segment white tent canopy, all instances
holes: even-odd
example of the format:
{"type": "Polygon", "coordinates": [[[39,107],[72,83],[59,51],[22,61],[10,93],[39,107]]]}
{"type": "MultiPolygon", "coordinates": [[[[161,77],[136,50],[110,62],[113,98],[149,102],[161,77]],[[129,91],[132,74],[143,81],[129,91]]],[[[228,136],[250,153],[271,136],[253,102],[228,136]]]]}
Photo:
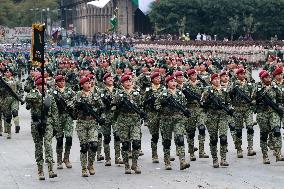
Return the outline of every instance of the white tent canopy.
{"type": "Polygon", "coordinates": [[[107,5],[106,4],[110,2],[110,0],[94,0],[96,1],[92,1],[87,3],[88,5],[92,5],[98,7],[99,8],[103,8],[107,5]]]}

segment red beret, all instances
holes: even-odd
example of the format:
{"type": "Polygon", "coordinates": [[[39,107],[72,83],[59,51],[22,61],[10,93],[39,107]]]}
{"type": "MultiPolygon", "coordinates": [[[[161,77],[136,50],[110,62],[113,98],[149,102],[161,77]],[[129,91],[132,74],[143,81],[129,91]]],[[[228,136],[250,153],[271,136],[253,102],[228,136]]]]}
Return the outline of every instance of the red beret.
{"type": "Polygon", "coordinates": [[[211,81],[210,79],[211,83],[214,79],[219,77],[219,75],[215,73],[216,74],[212,74],[211,77],[211,81]]]}
{"type": "Polygon", "coordinates": [[[241,74],[246,72],[245,69],[241,68],[239,68],[236,72],[236,74],[241,74]]]}
{"type": "Polygon", "coordinates": [[[86,76],[90,79],[95,79],[95,75],[91,74],[89,74],[86,76]]]}
{"type": "Polygon", "coordinates": [[[175,77],[182,76],[183,76],[183,72],[181,71],[176,71],[175,73],[175,77]]]}
{"type": "Polygon", "coordinates": [[[262,79],[269,76],[269,72],[265,71],[261,74],[260,78],[262,79]]]}
{"type": "Polygon", "coordinates": [[[189,76],[196,73],[196,70],[194,69],[189,69],[187,72],[188,77],[189,76]]]}
{"type": "Polygon", "coordinates": [[[107,73],[103,76],[103,80],[106,80],[107,78],[112,76],[113,75],[109,72],[107,73]]]}
{"type": "Polygon", "coordinates": [[[261,77],[261,75],[267,70],[261,70],[259,73],[259,77],[261,77]]]}
{"type": "Polygon", "coordinates": [[[273,76],[280,74],[284,73],[283,72],[283,68],[282,67],[278,67],[273,71],[272,75],[273,73],[273,76]]]}
{"type": "Polygon", "coordinates": [[[35,83],[37,85],[41,85],[44,80],[44,84],[46,84],[46,80],[41,77],[41,75],[37,77],[36,76],[35,83]]]}
{"type": "Polygon", "coordinates": [[[60,75],[59,75],[58,74],[55,78],[56,83],[58,81],[60,81],[65,79],[64,76],[60,75]]]}
{"type": "Polygon", "coordinates": [[[161,74],[158,72],[152,72],[152,73],[150,77],[151,79],[155,79],[154,78],[159,76],[161,74]]]}
{"type": "Polygon", "coordinates": [[[90,81],[90,78],[88,77],[82,77],[80,80],[80,85],[84,85],[83,84],[90,81]]]}
{"type": "Polygon", "coordinates": [[[219,75],[220,77],[224,75],[227,75],[227,72],[224,70],[222,70],[219,75]]]}
{"type": "Polygon", "coordinates": [[[170,75],[166,77],[165,82],[167,83],[172,80],[176,78],[175,77],[174,75],[170,75]]]}
{"type": "Polygon", "coordinates": [[[132,78],[133,77],[127,74],[126,74],[121,77],[121,81],[122,83],[128,80],[131,80],[132,78]]]}

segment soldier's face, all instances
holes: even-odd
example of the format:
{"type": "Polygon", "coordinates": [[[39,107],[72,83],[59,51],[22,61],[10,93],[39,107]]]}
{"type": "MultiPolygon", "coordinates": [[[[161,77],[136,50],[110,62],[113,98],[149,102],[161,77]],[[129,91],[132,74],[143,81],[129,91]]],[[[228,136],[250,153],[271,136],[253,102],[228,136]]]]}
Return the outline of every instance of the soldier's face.
{"type": "Polygon", "coordinates": [[[283,79],[283,74],[278,74],[276,75],[275,76],[275,80],[278,81],[282,81],[283,79]]]}
{"type": "Polygon", "coordinates": [[[155,77],[152,81],[154,85],[159,85],[161,81],[161,77],[160,76],[156,76],[158,77],[155,77]]]}
{"type": "Polygon", "coordinates": [[[48,85],[44,84],[44,88],[43,88],[42,88],[42,84],[38,84],[40,85],[37,85],[37,89],[42,93],[44,91],[41,89],[45,89],[44,90],[45,92],[47,90],[47,86],[48,85]]]}
{"type": "Polygon", "coordinates": [[[91,86],[92,88],[91,83],[92,82],[87,81],[89,82],[85,82],[82,86],[83,90],[87,92],[91,91],[91,86]]]}
{"type": "Polygon", "coordinates": [[[263,83],[268,86],[269,85],[271,84],[271,77],[269,76],[265,77],[262,79],[262,81],[263,83]]]}
{"type": "Polygon", "coordinates": [[[113,77],[107,77],[105,81],[106,85],[111,86],[113,86],[113,77]]]}
{"type": "Polygon", "coordinates": [[[57,86],[60,88],[64,88],[65,86],[65,80],[61,80],[57,82],[57,86]]]}
{"type": "Polygon", "coordinates": [[[196,73],[191,75],[190,76],[190,80],[194,82],[197,80],[197,74],[196,73]]]}
{"type": "Polygon", "coordinates": [[[122,83],[123,87],[127,90],[131,89],[133,85],[132,79],[129,79],[127,80],[122,83]]]}
{"type": "Polygon", "coordinates": [[[183,76],[177,76],[176,78],[176,82],[180,84],[183,83],[184,79],[183,80],[183,76]]]}
{"type": "Polygon", "coordinates": [[[177,84],[175,79],[171,79],[173,80],[168,81],[167,85],[169,89],[173,89],[172,90],[176,89],[176,86],[177,84]]]}
{"type": "Polygon", "coordinates": [[[246,77],[245,73],[239,73],[241,74],[237,74],[237,78],[241,81],[245,80],[246,78],[246,77]]]}
{"type": "Polygon", "coordinates": [[[220,87],[220,78],[214,78],[216,79],[212,80],[212,85],[214,85],[216,87],[220,87]]]}
{"type": "Polygon", "coordinates": [[[12,75],[12,74],[8,69],[5,73],[6,78],[7,77],[11,77],[12,75]]]}
{"type": "Polygon", "coordinates": [[[225,75],[222,75],[221,78],[220,78],[223,83],[227,83],[229,81],[229,77],[226,73],[225,75]]]}

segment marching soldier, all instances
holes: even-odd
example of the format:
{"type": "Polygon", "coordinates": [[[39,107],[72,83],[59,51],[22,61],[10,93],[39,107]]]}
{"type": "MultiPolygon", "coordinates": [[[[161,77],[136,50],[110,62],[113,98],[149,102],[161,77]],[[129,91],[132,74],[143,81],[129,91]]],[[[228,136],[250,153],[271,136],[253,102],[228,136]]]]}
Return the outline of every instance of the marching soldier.
{"type": "Polygon", "coordinates": [[[255,86],[247,80],[246,74],[246,70],[243,68],[239,68],[236,72],[236,79],[231,86],[230,92],[231,96],[232,104],[233,105],[238,116],[236,117],[234,121],[235,125],[235,136],[232,138],[235,138],[235,146],[237,150],[237,155],[238,159],[243,157],[242,148],[242,131],[244,123],[245,123],[247,131],[248,151],[247,155],[252,156],[256,155],[256,153],[253,149],[253,142],[254,130],[253,125],[254,127],[253,118],[253,111],[252,106],[253,104],[252,99],[252,94],[253,96],[255,86]]]}
{"type": "Polygon", "coordinates": [[[145,111],[146,109],[148,115],[147,124],[149,130],[152,137],[151,140],[152,158],[152,162],[155,163],[159,163],[159,160],[157,150],[157,146],[159,138],[159,127],[160,119],[159,114],[156,110],[154,106],[156,100],[159,93],[161,93],[162,87],[160,83],[161,83],[161,77],[159,73],[160,72],[153,72],[150,77],[151,79],[151,86],[146,88],[145,93],[145,99],[144,103],[145,111]]]}
{"type": "Polygon", "coordinates": [[[190,154],[190,160],[195,162],[196,158],[194,154],[195,151],[194,146],[194,140],[196,128],[197,127],[199,131],[198,139],[199,141],[199,158],[209,158],[209,157],[205,152],[204,150],[205,134],[206,129],[205,124],[205,115],[200,105],[201,96],[203,88],[201,82],[197,80],[197,73],[195,69],[191,69],[187,71],[188,81],[185,85],[184,89],[183,90],[184,94],[186,94],[186,92],[190,92],[191,96],[184,96],[186,97],[188,102],[187,107],[191,110],[193,115],[189,118],[188,118],[186,122],[187,124],[185,125],[186,129],[188,146],[188,151],[190,154]]]}
{"type": "Polygon", "coordinates": [[[132,76],[128,74],[124,74],[121,78],[122,89],[118,90],[116,95],[114,99],[114,103],[116,107],[119,114],[117,118],[117,127],[122,145],[121,149],[122,153],[123,161],[125,165],[125,174],[131,174],[131,168],[137,174],[141,174],[141,170],[139,166],[137,161],[139,156],[139,151],[141,147],[141,131],[140,116],[144,117],[142,113],[139,117],[138,112],[142,104],[142,101],[139,88],[135,88],[133,84],[132,76]],[[132,143],[132,165],[130,170],[129,161],[129,148],[132,143]]]}
{"type": "Polygon", "coordinates": [[[177,155],[179,156],[180,164],[180,170],[186,169],[190,167],[189,163],[185,161],[184,142],[185,126],[184,118],[182,114],[183,113],[187,116],[190,114],[187,110],[184,109],[185,99],[181,91],[176,88],[177,84],[174,75],[168,75],[165,80],[166,86],[167,88],[162,91],[159,95],[155,103],[155,107],[160,113],[160,125],[164,155],[165,169],[167,170],[171,170],[170,155],[172,133],[174,133],[174,137],[177,148],[177,155]],[[181,109],[185,110],[184,112],[181,111],[181,109]],[[168,116],[172,114],[174,116],[168,116]],[[175,106],[172,105],[175,104],[175,106]]]}
{"type": "Polygon", "coordinates": [[[57,157],[57,169],[63,169],[63,167],[62,163],[64,162],[67,168],[72,168],[72,164],[70,162],[69,158],[72,145],[73,129],[73,117],[72,112],[68,109],[67,105],[72,98],[73,98],[75,94],[71,88],[66,86],[65,79],[66,78],[62,75],[57,75],[55,78],[55,87],[53,93],[59,112],[59,116],[58,120],[59,120],[58,128],[55,128],[56,132],[56,137],[57,143],[56,147],[57,157]],[[65,148],[64,157],[62,161],[63,145],[63,141],[65,137],[65,148]]]}
{"type": "Polygon", "coordinates": [[[227,92],[223,90],[220,84],[220,78],[218,74],[212,74],[210,79],[211,83],[211,87],[204,91],[202,95],[202,100],[207,109],[207,117],[206,124],[210,137],[210,149],[213,160],[213,167],[218,169],[219,165],[217,153],[219,151],[217,150],[218,136],[220,139],[220,153],[221,159],[220,166],[229,166],[226,160],[227,146],[227,130],[228,122],[226,118],[227,116],[226,112],[222,108],[218,106],[222,104],[229,106],[229,96],[227,92]],[[218,104],[214,103],[219,100],[218,104]]]}
{"type": "Polygon", "coordinates": [[[116,94],[117,90],[114,86],[114,82],[112,74],[108,72],[103,77],[103,82],[104,84],[101,93],[102,101],[104,102],[106,109],[106,120],[105,124],[101,125],[101,129],[104,137],[104,150],[106,162],[105,161],[105,166],[111,166],[110,148],[111,134],[111,128],[113,128],[114,143],[115,157],[115,164],[123,164],[123,162],[120,157],[120,139],[119,132],[117,128],[116,119],[116,114],[117,114],[112,108],[112,100],[116,94]]]}
{"type": "Polygon", "coordinates": [[[261,83],[257,84],[256,94],[255,92],[256,103],[257,121],[259,125],[260,129],[260,146],[262,151],[263,157],[263,164],[270,164],[270,161],[268,157],[267,141],[269,132],[272,132],[273,147],[276,158],[276,161],[284,161],[284,159],[281,154],[282,143],[281,134],[281,128],[280,123],[281,119],[280,115],[279,108],[278,104],[281,104],[282,97],[281,92],[277,85],[272,85],[271,81],[271,77],[267,71],[261,71],[262,73],[260,75],[261,83]]]}
{"type": "Polygon", "coordinates": [[[92,90],[92,85],[89,77],[82,77],[80,81],[80,85],[82,90],[78,92],[72,105],[70,106],[75,108],[77,117],[77,124],[76,129],[77,133],[80,143],[81,150],[80,151],[80,158],[82,170],[82,177],[88,177],[87,168],[90,175],[95,175],[95,169],[93,164],[95,159],[96,152],[98,147],[98,131],[99,127],[98,123],[103,123],[102,119],[103,119],[104,115],[103,110],[104,110],[104,106],[99,93],[94,93],[92,90]]]}
{"type": "Polygon", "coordinates": [[[35,156],[38,168],[38,172],[39,180],[45,180],[43,168],[43,162],[44,164],[43,155],[43,146],[44,144],[44,149],[46,161],[48,165],[49,174],[49,178],[57,177],[57,175],[53,170],[53,154],[52,147],[53,127],[58,124],[57,119],[58,112],[55,101],[53,97],[47,89],[47,84],[45,80],[40,76],[35,79],[36,89],[31,90],[31,92],[27,94],[26,99],[26,107],[28,110],[31,109],[31,116],[32,120],[31,125],[31,132],[35,146],[35,156]],[[42,109],[42,102],[41,104],[42,97],[42,93],[45,93],[44,102],[44,115],[41,115],[42,109]],[[42,84],[44,81],[44,88],[42,88],[42,84]]]}

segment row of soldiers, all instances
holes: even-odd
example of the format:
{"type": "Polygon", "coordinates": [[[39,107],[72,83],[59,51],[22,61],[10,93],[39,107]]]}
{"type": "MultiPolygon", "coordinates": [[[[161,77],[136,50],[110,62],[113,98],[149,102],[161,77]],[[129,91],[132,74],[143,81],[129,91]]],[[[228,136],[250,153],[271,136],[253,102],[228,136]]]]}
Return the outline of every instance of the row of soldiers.
{"type": "Polygon", "coordinates": [[[267,70],[261,71],[259,75],[261,82],[255,83],[251,76],[251,69],[244,67],[245,61],[239,59],[231,62],[221,69],[217,59],[209,54],[191,53],[184,54],[162,52],[154,52],[151,57],[148,52],[141,53],[129,52],[125,55],[113,54],[109,56],[96,53],[96,57],[89,56],[85,53],[79,53],[74,63],[74,57],[59,53],[49,55],[47,61],[51,60],[56,61],[48,65],[43,78],[40,69],[31,69],[24,88],[27,93],[25,101],[27,109],[31,109],[31,115],[32,119],[31,130],[35,145],[35,155],[38,168],[39,180],[45,179],[43,171],[43,144],[45,148],[45,155],[48,166],[50,179],[57,176],[53,169],[52,138],[56,136],[57,168],[62,170],[64,162],[67,168],[72,168],[69,157],[72,144],[73,130],[73,120],[77,120],[76,129],[80,144],[80,157],[83,177],[95,174],[94,161],[97,153],[97,159],[101,160],[100,152],[102,135],[103,139],[106,167],[111,165],[110,147],[111,133],[114,137],[115,164],[125,164],[125,173],[130,174],[132,169],[137,174],[141,173],[138,158],[141,148],[141,124],[148,126],[151,136],[152,159],[153,163],[160,163],[157,151],[159,138],[161,133],[164,156],[165,170],[172,170],[170,150],[173,132],[177,156],[179,157],[181,170],[189,168],[190,164],[186,161],[184,136],[186,136],[191,161],[196,161],[194,142],[196,128],[198,130],[199,148],[199,158],[209,158],[204,149],[205,133],[207,127],[210,138],[210,149],[213,160],[213,167],[228,166],[226,159],[227,147],[227,130],[230,129],[233,137],[238,158],[243,158],[242,141],[242,130],[245,125],[247,131],[248,149],[247,156],[254,156],[253,143],[254,128],[253,113],[257,113],[257,119],[260,129],[260,140],[264,163],[269,164],[267,143],[269,138],[269,147],[274,150],[277,161],[284,161],[281,155],[282,139],[281,141],[280,122],[283,114],[279,105],[283,104],[282,83],[282,61],[273,56],[268,57],[267,70]],[[217,146],[219,140],[221,161],[219,165],[217,146]],[[44,106],[41,106],[42,94],[44,94],[44,106]],[[131,153],[132,163],[130,168],[129,157],[131,153]],[[56,72],[53,77],[50,67],[56,72]],[[64,137],[65,141],[64,158],[63,155],[64,137]],[[158,59],[152,56],[163,57],[158,59]],[[123,160],[120,159],[120,152],[123,160]]]}

